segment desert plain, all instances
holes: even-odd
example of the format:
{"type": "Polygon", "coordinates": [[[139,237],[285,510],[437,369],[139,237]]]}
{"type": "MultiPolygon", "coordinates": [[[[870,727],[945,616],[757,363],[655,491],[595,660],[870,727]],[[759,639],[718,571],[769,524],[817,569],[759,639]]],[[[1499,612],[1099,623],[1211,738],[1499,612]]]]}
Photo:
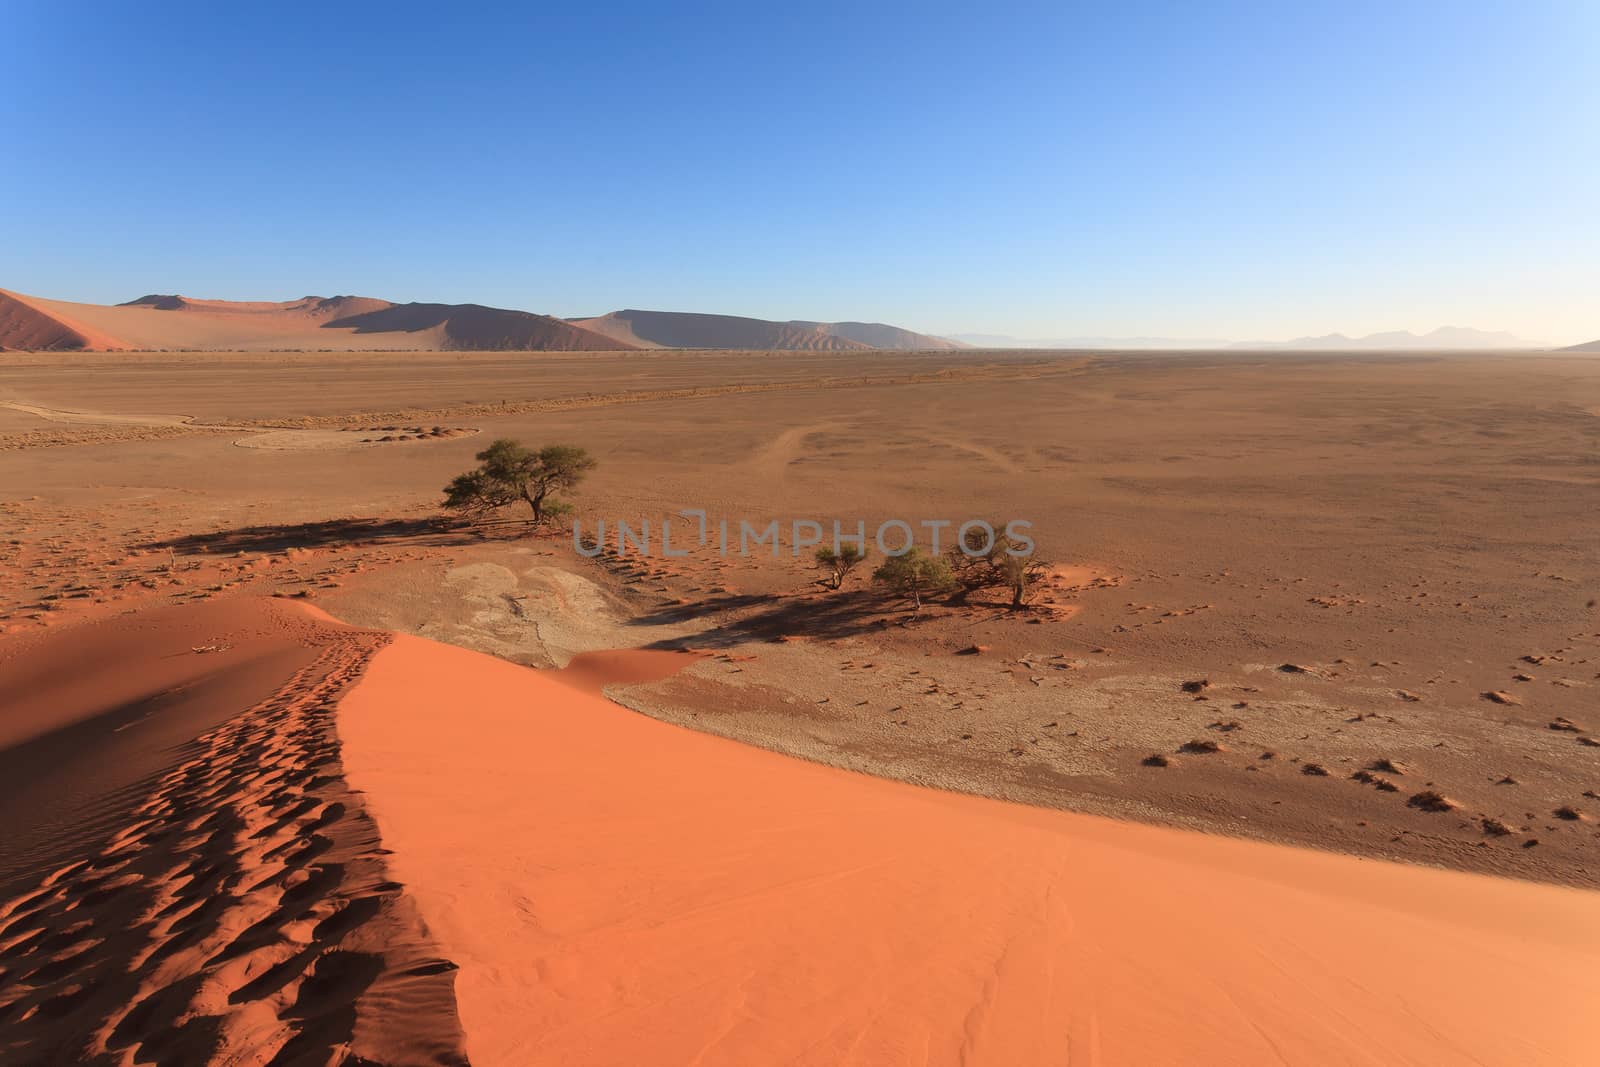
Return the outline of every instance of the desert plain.
{"type": "Polygon", "coordinates": [[[1600,975],[1600,359],[1559,353],[698,352],[0,352],[0,755],[8,792],[0,833],[0,1060],[9,1063],[501,1063],[506,1064],[1593,1063],[1600,975]],[[1049,575],[1021,611],[991,590],[912,607],[872,585],[870,561],[832,591],[806,554],[728,554],[689,538],[680,555],[577,551],[567,530],[530,530],[515,509],[476,524],[441,511],[441,488],[494,438],[584,446],[599,464],[571,499],[577,520],[660,524],[691,508],[738,523],[1027,520],[1049,575]]]}

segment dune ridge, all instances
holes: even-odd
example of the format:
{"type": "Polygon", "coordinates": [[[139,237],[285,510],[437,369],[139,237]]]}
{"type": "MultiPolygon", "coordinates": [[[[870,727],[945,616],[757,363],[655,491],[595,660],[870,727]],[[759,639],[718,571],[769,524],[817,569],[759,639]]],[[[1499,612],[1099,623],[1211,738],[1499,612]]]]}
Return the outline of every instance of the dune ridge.
{"type": "MultiPolygon", "coordinates": [[[[207,610],[186,607],[153,619],[129,616],[52,635],[28,650],[49,659],[63,648],[112,642],[149,660],[216,661],[204,700],[237,713],[174,751],[165,770],[102,798],[115,821],[74,859],[13,877],[0,911],[0,1058],[7,1062],[318,1063],[341,1062],[464,1064],[453,996],[453,965],[438,956],[409,898],[389,874],[375,824],[343,776],[333,708],[387,636],[350,628],[275,601],[241,598],[207,610]],[[231,653],[264,637],[274,651],[304,649],[306,656],[274,660],[281,679],[266,698],[240,707],[258,683],[234,680],[253,660],[231,653]]],[[[139,657],[80,661],[77,689],[56,679],[55,693],[91,717],[121,700],[119,672],[139,657]]],[[[146,703],[121,729],[146,728],[164,709],[146,703]]],[[[28,665],[16,655],[0,668],[6,679],[28,665]]]]}
{"type": "Polygon", "coordinates": [[[797,324],[810,325],[824,333],[864,344],[873,349],[888,350],[959,350],[971,347],[965,343],[947,338],[918,333],[887,324],[844,321],[831,323],[797,324]]]}
{"type": "MultiPolygon", "coordinates": [[[[1024,1064],[1084,1061],[1100,1064],[1580,1064],[1591,1050],[1586,1007],[1600,1001],[1600,930],[1594,894],[1204,836],[930,791],[783,757],[639,716],[596,696],[602,664],[588,660],[568,685],[558,677],[417,637],[396,636],[340,705],[345,764],[396,852],[392,860],[446,954],[461,966],[456,989],[468,1053],[476,1064],[1024,1064]]],[[[623,677],[660,676],[657,663],[624,664],[623,677]]]]}
{"type": "Polygon", "coordinates": [[[633,348],[549,316],[470,305],[396,304],[378,298],[355,296],[307,296],[294,301],[268,302],[205,300],[173,294],[151,294],[114,306],[69,303],[0,291],[0,344],[22,350],[173,350],[206,351],[336,350],[600,351],[633,348]]]}
{"type": "Polygon", "coordinates": [[[53,300],[0,290],[0,348],[36,351],[102,350],[237,351],[331,350],[530,351],[620,351],[667,348],[817,351],[948,350],[967,346],[880,323],[777,322],[734,316],[628,310],[591,318],[570,319],[475,304],[395,303],[370,296],[307,296],[291,301],[227,301],[154,293],[111,306],[53,300]]]}
{"type": "Polygon", "coordinates": [[[427,339],[427,348],[443,350],[491,351],[510,350],[569,351],[603,351],[633,348],[632,344],[601,335],[553,317],[479,306],[411,303],[335,318],[324,325],[329,329],[349,330],[356,334],[408,334],[427,339]]]}
{"type": "Polygon", "coordinates": [[[0,288],[0,349],[30,351],[66,351],[90,348],[114,349],[124,347],[117,339],[82,326],[40,305],[37,301],[0,288]]]}
{"type": "Polygon", "coordinates": [[[324,320],[373,312],[395,306],[391,302],[377,298],[344,295],[332,297],[307,296],[298,300],[279,302],[253,302],[198,299],[174,294],[150,294],[115,306],[123,308],[146,307],[164,311],[208,312],[235,315],[274,315],[286,312],[297,312],[309,317],[324,320]]]}
{"type": "Polygon", "coordinates": [[[841,322],[835,323],[795,320],[783,322],[728,315],[634,310],[629,309],[589,318],[576,318],[568,321],[623,343],[648,348],[839,351],[906,350],[952,350],[968,347],[960,343],[878,323],[841,322]]]}

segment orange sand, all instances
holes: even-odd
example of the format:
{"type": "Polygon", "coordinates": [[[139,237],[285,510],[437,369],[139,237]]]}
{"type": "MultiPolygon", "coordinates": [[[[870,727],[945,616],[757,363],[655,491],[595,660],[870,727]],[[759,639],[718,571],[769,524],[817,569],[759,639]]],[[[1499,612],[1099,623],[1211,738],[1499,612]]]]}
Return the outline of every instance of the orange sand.
{"type": "Polygon", "coordinates": [[[698,658],[695,654],[679,651],[638,649],[587,652],[574,655],[565,668],[548,672],[548,677],[591,694],[600,695],[606,685],[630,685],[647,683],[671,677],[698,658]]]}
{"type": "Polygon", "coordinates": [[[1592,894],[1098,820],[923,790],[797,761],[649,720],[539,672],[418,638],[398,637],[341,705],[340,729],[351,787],[365,790],[392,860],[446,956],[461,965],[456,986],[468,1050],[475,1064],[1139,1064],[1592,1064],[1592,1010],[1600,1001],[1600,899],[1592,894]]]}
{"type": "Polygon", "coordinates": [[[345,626],[290,600],[237,597],[137,613],[0,641],[0,775],[7,801],[0,809],[0,1064],[130,1063],[201,1064],[330,1063],[459,1064],[452,972],[425,936],[414,905],[389,876],[377,829],[342,777],[334,731],[335,704],[384,635],[345,626]]]}

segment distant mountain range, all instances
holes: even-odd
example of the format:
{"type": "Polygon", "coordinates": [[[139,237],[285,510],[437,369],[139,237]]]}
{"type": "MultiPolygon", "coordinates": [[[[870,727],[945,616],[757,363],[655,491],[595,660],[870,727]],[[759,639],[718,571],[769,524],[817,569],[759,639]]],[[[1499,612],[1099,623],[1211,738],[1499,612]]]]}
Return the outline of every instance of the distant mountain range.
{"type": "Polygon", "coordinates": [[[879,350],[945,350],[966,347],[956,342],[878,323],[777,322],[731,316],[625,310],[590,318],[568,319],[473,304],[396,303],[366,296],[306,297],[286,302],[237,302],[154,294],[112,306],[57,301],[0,290],[0,348],[31,350],[185,350],[189,351],[352,350],[463,350],[591,351],[675,348],[866,351],[879,350]]]}
{"type": "Polygon", "coordinates": [[[1579,344],[1560,349],[1560,351],[1589,352],[1600,352],[1600,340],[1593,341],[1579,344]]]}

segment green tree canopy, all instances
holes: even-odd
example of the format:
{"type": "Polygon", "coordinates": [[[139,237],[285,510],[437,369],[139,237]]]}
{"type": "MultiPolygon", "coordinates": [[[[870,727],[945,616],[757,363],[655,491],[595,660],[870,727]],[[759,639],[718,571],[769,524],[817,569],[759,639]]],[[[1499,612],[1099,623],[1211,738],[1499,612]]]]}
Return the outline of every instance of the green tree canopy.
{"type": "Polygon", "coordinates": [[[1003,586],[1011,592],[1011,608],[1024,607],[1048,569],[1046,564],[1031,554],[1023,554],[1024,543],[1005,532],[1006,526],[1002,523],[989,523],[993,536],[975,526],[967,530],[961,544],[950,551],[951,569],[957,581],[970,590],[991,586],[1003,586]]]}
{"type": "Polygon", "coordinates": [[[813,555],[818,565],[829,572],[826,582],[830,589],[840,589],[848,573],[866,559],[866,552],[861,548],[852,544],[844,544],[836,548],[829,546],[819,547],[813,555]]]}
{"type": "Polygon", "coordinates": [[[944,558],[928,555],[918,548],[913,548],[901,555],[890,557],[873,572],[874,580],[885,584],[892,592],[911,599],[915,611],[920,611],[925,596],[953,589],[957,583],[949,564],[944,558]]]}
{"type": "Polygon", "coordinates": [[[444,490],[446,507],[467,512],[485,512],[523,501],[531,508],[535,524],[570,510],[570,506],[551,495],[560,490],[574,490],[596,463],[584,448],[563,444],[548,445],[536,450],[530,449],[511,439],[499,439],[475,456],[480,466],[456,477],[444,490]]]}

